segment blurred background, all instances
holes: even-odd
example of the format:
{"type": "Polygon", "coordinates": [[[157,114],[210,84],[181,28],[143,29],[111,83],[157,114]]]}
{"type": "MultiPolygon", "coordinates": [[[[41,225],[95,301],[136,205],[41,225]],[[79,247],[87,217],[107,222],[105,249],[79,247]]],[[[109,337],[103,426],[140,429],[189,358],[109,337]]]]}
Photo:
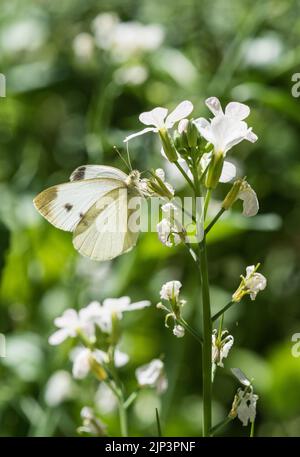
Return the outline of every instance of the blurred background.
{"type": "MultiPolygon", "coordinates": [[[[7,357],[0,359],[0,435],[5,436],[76,436],[81,407],[93,405],[113,436],[120,432],[114,405],[92,377],[77,383],[70,377],[69,342],[55,348],[48,345],[47,338],[54,330],[53,319],[69,307],[80,308],[95,299],[128,295],[134,300],[150,299],[156,305],[161,285],[168,280],[177,279],[183,282],[182,296],[187,299],[186,316],[195,326],[200,325],[200,299],[196,273],[187,252],[181,247],[170,249],[162,245],[155,234],[142,234],[135,249],[112,262],[96,263],[80,257],[73,249],[70,234],[57,230],[41,218],[32,205],[32,198],[44,188],[67,180],[73,169],[85,163],[109,164],[127,171],[112,146],[124,152],[123,137],[140,128],[138,114],[159,105],[173,108],[183,99],[190,99],[195,105],[194,116],[209,116],[203,101],[209,96],[218,96],[224,105],[231,100],[245,102],[252,108],[249,123],[260,139],[253,145],[245,142],[234,149],[229,157],[256,190],[260,201],[260,215],[249,220],[241,217],[239,204],[210,234],[208,247],[213,310],[217,311],[228,301],[247,265],[262,262],[261,272],[268,278],[268,288],[253,302],[246,299],[226,314],[225,324],[236,341],[223,370],[218,371],[214,387],[214,422],[221,421],[230,409],[237,383],[230,374],[230,367],[240,367],[253,381],[259,397],[256,433],[261,436],[300,436],[300,359],[291,356],[292,334],[300,332],[299,275],[300,171],[299,152],[300,99],[292,96],[292,75],[300,69],[300,2],[289,0],[244,1],[232,0],[164,0],[84,0],[2,0],[0,14],[0,72],[6,76],[6,98],[0,98],[0,332],[6,336],[7,357]]],[[[130,434],[135,435],[156,435],[154,408],[160,406],[164,435],[199,436],[201,429],[201,353],[190,336],[178,340],[164,327],[163,314],[154,307],[124,316],[124,332],[121,348],[129,353],[131,361],[121,372],[129,391],[135,387],[134,369],[154,357],[164,356],[169,382],[168,392],[161,399],[151,390],[142,392],[130,412],[130,434]]],[[[185,191],[182,182],[161,156],[156,138],[150,134],[130,142],[130,153],[134,168],[165,167],[170,182],[181,192],[185,191]]],[[[250,432],[237,419],[221,432],[225,435],[246,435],[250,432]]],[[[214,197],[221,200],[230,187],[223,184],[214,197]]]]}

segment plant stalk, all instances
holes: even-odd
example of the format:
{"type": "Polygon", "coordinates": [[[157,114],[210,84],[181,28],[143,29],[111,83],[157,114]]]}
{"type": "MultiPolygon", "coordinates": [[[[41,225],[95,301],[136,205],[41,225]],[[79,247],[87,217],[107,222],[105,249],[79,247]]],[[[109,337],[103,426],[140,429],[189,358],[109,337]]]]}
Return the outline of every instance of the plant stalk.
{"type": "Polygon", "coordinates": [[[211,320],[210,297],[209,288],[208,269],[207,260],[206,243],[205,236],[200,245],[200,264],[202,288],[202,300],[203,312],[202,316],[203,320],[203,334],[202,357],[202,369],[203,391],[203,436],[206,437],[210,436],[211,424],[212,385],[212,324],[211,320]]]}
{"type": "Polygon", "coordinates": [[[119,395],[118,398],[118,405],[120,422],[121,436],[124,437],[128,437],[128,428],[127,417],[127,413],[126,409],[124,405],[124,400],[122,395],[119,395]]]}

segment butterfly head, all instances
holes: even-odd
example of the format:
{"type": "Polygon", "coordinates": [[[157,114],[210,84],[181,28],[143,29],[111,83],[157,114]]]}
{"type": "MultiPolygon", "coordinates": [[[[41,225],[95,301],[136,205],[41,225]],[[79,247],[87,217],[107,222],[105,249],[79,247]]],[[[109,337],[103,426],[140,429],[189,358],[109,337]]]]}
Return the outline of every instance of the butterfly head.
{"type": "Polygon", "coordinates": [[[135,170],[131,171],[126,180],[126,185],[130,188],[137,188],[139,187],[140,177],[140,173],[138,170],[135,170]]]}

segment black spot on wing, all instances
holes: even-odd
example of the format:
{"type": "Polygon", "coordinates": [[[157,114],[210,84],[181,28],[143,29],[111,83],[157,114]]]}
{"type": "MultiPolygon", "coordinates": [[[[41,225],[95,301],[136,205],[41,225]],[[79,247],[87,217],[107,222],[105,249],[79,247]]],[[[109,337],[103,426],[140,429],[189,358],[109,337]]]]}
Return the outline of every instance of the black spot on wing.
{"type": "Polygon", "coordinates": [[[78,168],[77,168],[72,175],[72,181],[80,180],[84,179],[85,175],[86,166],[82,166],[78,168]]]}
{"type": "Polygon", "coordinates": [[[73,207],[73,205],[69,203],[66,203],[64,206],[67,211],[67,212],[71,211],[71,210],[73,207]]]}

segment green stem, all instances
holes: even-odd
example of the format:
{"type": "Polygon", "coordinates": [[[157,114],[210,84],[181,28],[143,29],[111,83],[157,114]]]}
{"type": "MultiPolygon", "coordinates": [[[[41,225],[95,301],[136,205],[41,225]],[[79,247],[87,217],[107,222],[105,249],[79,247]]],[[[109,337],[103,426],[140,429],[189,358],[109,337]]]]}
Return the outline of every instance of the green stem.
{"type": "Polygon", "coordinates": [[[204,221],[206,218],[207,212],[211,196],[211,189],[208,189],[205,197],[204,208],[204,221]]]}
{"type": "Polygon", "coordinates": [[[218,220],[221,217],[225,210],[226,209],[222,208],[220,210],[208,225],[205,230],[205,234],[209,234],[208,233],[212,228],[218,220]]]}
{"type": "Polygon", "coordinates": [[[195,187],[192,181],[187,174],[178,161],[172,163],[174,163],[174,164],[178,169],[185,179],[192,189],[194,192],[195,188],[195,187]]]}
{"type": "Polygon", "coordinates": [[[235,302],[231,302],[233,301],[230,302],[218,312],[214,315],[212,316],[211,321],[213,322],[219,318],[220,316],[224,314],[224,312],[228,310],[231,306],[235,304],[235,302]]]}
{"type": "Polygon", "coordinates": [[[131,406],[132,403],[134,402],[138,395],[138,390],[134,392],[124,401],[124,408],[127,409],[131,406]]]}
{"type": "Polygon", "coordinates": [[[207,260],[206,243],[205,236],[200,245],[200,262],[201,274],[202,290],[203,320],[203,335],[202,358],[203,400],[203,436],[205,437],[210,436],[211,424],[211,414],[212,392],[212,324],[211,320],[210,297],[209,288],[208,269],[207,260]]]}
{"type": "Polygon", "coordinates": [[[211,436],[214,436],[218,431],[229,423],[233,420],[233,418],[228,416],[228,417],[219,423],[211,429],[211,436]]]}
{"type": "Polygon", "coordinates": [[[128,435],[127,413],[126,409],[124,405],[124,400],[122,395],[119,395],[118,398],[118,405],[119,411],[120,425],[121,433],[122,437],[127,437],[128,435]]]}
{"type": "Polygon", "coordinates": [[[159,409],[155,408],[156,416],[157,429],[158,433],[158,437],[162,437],[162,432],[160,419],[158,410],[159,409]]]}
{"type": "Polygon", "coordinates": [[[254,437],[255,425],[255,420],[253,420],[253,422],[251,424],[250,437],[254,437]]]}
{"type": "Polygon", "coordinates": [[[178,321],[202,346],[203,341],[202,337],[198,334],[198,332],[191,327],[183,318],[178,319],[178,321]]]}

